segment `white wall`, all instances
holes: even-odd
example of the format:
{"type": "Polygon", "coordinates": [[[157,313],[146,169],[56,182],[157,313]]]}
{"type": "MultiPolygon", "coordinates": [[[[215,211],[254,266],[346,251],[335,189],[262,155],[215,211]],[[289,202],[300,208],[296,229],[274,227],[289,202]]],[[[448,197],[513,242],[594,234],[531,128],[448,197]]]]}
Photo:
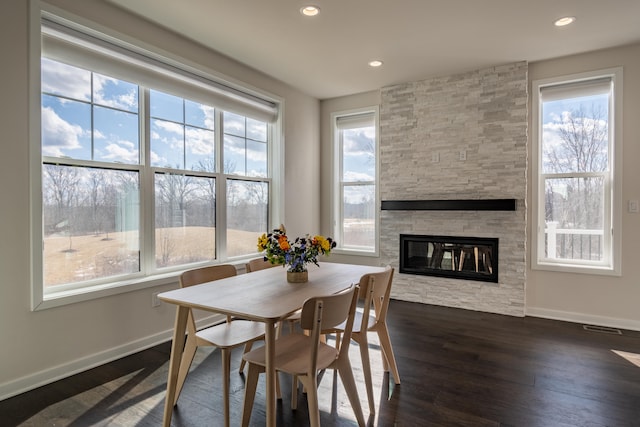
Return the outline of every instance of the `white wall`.
{"type": "MultiPolygon", "coordinates": [[[[619,66],[623,66],[623,177],[622,252],[622,277],[615,277],[551,272],[528,269],[527,274],[526,300],[527,314],[532,315],[640,330],[640,274],[638,270],[640,251],[640,214],[627,212],[626,205],[629,199],[640,200],[640,169],[636,163],[640,158],[640,44],[604,50],[529,64],[529,81],[619,66]]],[[[529,170],[529,183],[528,194],[531,195],[531,170],[529,170]]],[[[532,202],[530,195],[528,202],[530,219],[532,202]]],[[[528,235],[535,235],[529,223],[528,235]]],[[[529,159],[533,144],[529,142],[529,159]]],[[[527,248],[530,254],[530,241],[527,248]]]]}
{"type": "MultiPolygon", "coordinates": [[[[3,164],[0,170],[0,356],[0,399],[139,349],[167,339],[172,328],[175,309],[165,303],[158,308],[151,308],[151,294],[177,285],[152,288],[35,312],[30,311],[30,234],[29,222],[30,206],[29,169],[28,40],[29,2],[24,0],[6,0],[0,4],[0,51],[2,55],[2,77],[0,87],[4,102],[0,104],[0,142],[3,164]]],[[[50,0],[50,4],[195,62],[239,81],[281,97],[285,104],[284,136],[286,141],[286,189],[285,222],[292,231],[319,230],[319,165],[317,160],[320,152],[319,125],[319,101],[241,64],[133,16],[124,13],[100,0],[50,0]]]]}

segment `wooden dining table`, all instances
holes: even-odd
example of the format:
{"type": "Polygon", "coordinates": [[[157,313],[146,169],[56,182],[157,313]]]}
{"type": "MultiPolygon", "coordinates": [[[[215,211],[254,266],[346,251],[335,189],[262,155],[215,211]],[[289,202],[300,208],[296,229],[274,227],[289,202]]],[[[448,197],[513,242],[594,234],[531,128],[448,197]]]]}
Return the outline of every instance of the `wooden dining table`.
{"type": "MultiPolygon", "coordinates": [[[[288,283],[285,268],[270,268],[162,293],[158,295],[160,300],[177,305],[172,347],[171,351],[163,420],[163,426],[170,427],[179,368],[184,348],[186,328],[189,309],[193,308],[265,323],[266,375],[266,427],[276,427],[276,373],[274,367],[276,324],[297,311],[307,298],[336,293],[358,282],[362,275],[384,271],[382,267],[322,262],[319,267],[311,265],[309,269],[309,280],[305,283],[288,283]]],[[[353,410],[357,413],[362,411],[359,405],[353,410]]]]}

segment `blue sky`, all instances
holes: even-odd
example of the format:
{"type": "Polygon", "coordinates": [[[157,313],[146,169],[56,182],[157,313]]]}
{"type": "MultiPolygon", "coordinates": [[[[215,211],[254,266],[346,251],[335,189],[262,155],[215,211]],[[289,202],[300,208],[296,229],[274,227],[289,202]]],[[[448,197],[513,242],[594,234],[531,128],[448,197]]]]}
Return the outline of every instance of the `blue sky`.
{"type": "MultiPolygon", "coordinates": [[[[79,68],[42,58],[42,154],[46,156],[131,164],[136,164],[140,161],[141,145],[138,128],[138,112],[141,95],[138,85],[93,73],[79,68]],[[93,99],[94,105],[93,112],[90,104],[93,99]]],[[[215,108],[158,91],[150,90],[151,131],[150,135],[151,149],[150,158],[152,166],[213,171],[215,163],[215,108]]],[[[224,144],[225,167],[232,167],[228,172],[251,176],[267,176],[267,124],[231,113],[224,113],[224,144]]]]}

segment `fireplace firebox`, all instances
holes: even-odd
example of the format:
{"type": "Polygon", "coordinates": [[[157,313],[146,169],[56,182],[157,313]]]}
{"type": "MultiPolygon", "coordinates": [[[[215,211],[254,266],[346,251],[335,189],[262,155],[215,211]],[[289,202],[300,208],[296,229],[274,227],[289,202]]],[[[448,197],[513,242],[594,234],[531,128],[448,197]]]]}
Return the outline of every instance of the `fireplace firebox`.
{"type": "Polygon", "coordinates": [[[403,273],[492,282],[498,283],[498,238],[490,238],[423,235],[416,235],[400,234],[400,261],[399,272],[403,273]]]}

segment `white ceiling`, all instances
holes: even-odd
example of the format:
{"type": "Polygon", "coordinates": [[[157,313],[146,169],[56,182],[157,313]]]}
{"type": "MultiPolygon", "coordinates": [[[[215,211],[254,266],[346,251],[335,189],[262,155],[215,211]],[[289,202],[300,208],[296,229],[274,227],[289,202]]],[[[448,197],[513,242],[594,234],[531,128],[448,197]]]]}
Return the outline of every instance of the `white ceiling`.
{"type": "Polygon", "coordinates": [[[388,85],[467,71],[483,67],[525,60],[530,62],[640,41],[640,0],[312,0],[308,2],[296,0],[105,0],[183,35],[320,99],[330,98],[377,89],[388,85]],[[309,3],[321,8],[321,14],[310,19],[301,15],[298,10],[309,3]],[[559,29],[552,24],[555,19],[567,15],[576,16],[576,23],[559,29]],[[384,60],[384,66],[372,70],[366,63],[373,59],[384,60]]]}

